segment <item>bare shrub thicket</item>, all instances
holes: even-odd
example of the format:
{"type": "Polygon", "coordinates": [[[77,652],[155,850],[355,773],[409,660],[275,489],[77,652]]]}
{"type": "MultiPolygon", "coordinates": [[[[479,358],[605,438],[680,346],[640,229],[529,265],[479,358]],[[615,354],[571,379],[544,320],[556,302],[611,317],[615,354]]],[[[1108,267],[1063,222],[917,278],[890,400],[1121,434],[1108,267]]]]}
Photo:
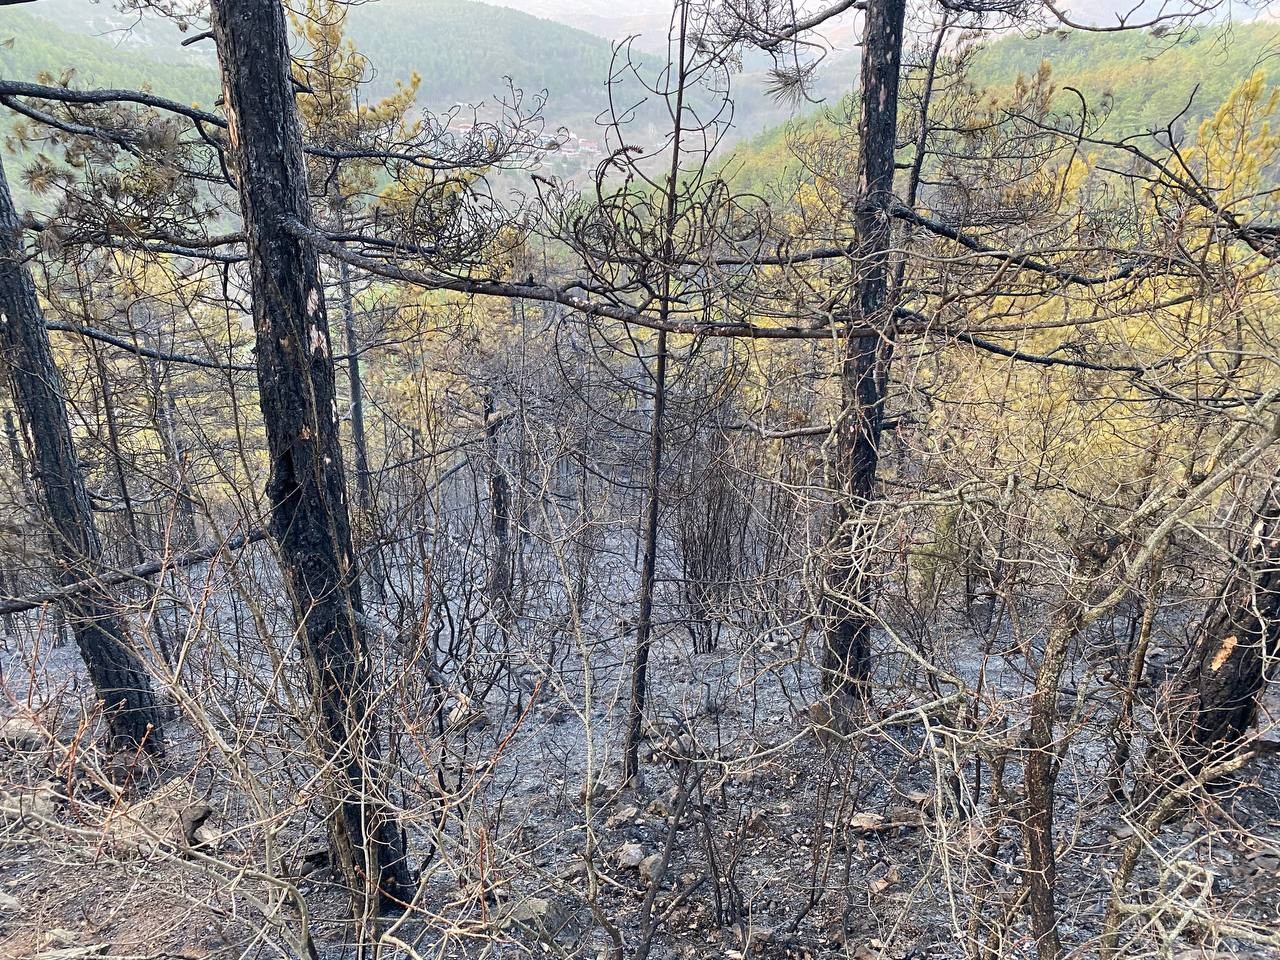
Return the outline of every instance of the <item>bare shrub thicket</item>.
{"type": "MultiPolygon", "coordinates": [[[[341,7],[317,0],[283,15],[274,0],[215,0],[212,25],[230,104],[206,112],[153,94],[0,79],[27,149],[4,163],[39,205],[4,217],[4,455],[0,459],[0,616],[3,620],[0,949],[4,956],[571,957],[1260,957],[1280,955],[1280,777],[1275,762],[1277,374],[1274,95],[1246,77],[1226,101],[1142,138],[1112,135],[1103,106],[1057,87],[1048,68],[996,93],[969,84],[970,58],[988,30],[1084,28],[1055,7],[989,3],[788,5],[676,2],[665,59],[620,46],[610,75],[605,158],[586,185],[549,180],[537,163],[556,142],[538,99],[512,87],[482,116],[416,114],[413,83],[378,102],[365,93],[372,67],[343,39],[341,7]],[[778,88],[802,94],[839,17],[857,24],[864,47],[856,90],[787,132],[788,173],[760,196],[742,190],[722,157],[738,67],[772,62],[778,88]],[[107,637],[139,669],[137,685],[86,667],[107,637]]],[[[1180,8],[1120,22],[1175,42],[1207,12],[1180,8]]]]}

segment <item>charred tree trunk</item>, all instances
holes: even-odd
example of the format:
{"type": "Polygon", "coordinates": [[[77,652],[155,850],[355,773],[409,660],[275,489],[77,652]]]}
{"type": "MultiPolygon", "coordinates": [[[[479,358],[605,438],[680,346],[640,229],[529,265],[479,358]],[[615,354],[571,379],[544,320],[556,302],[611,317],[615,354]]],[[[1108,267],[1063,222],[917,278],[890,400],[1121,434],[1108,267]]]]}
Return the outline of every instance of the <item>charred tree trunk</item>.
{"type": "Polygon", "coordinates": [[[286,583],[300,627],[302,647],[324,750],[331,756],[338,776],[328,823],[332,852],[354,890],[373,892],[383,907],[411,896],[402,835],[387,802],[378,795],[380,757],[372,707],[374,679],[361,626],[362,603],[352,546],[336,405],[335,374],[318,259],[312,244],[298,238],[311,222],[300,130],[292,86],[284,12],[278,0],[220,0],[212,5],[212,24],[222,68],[225,101],[249,254],[260,397],[271,465],[267,493],[271,504],[270,533],[279,546],[286,583]]]}
{"type": "Polygon", "coordinates": [[[489,460],[488,471],[490,526],[494,542],[494,561],[489,573],[488,594],[499,623],[505,626],[510,620],[513,612],[512,595],[514,568],[511,543],[511,500],[508,482],[499,464],[498,435],[502,420],[496,413],[492,392],[487,392],[484,401],[486,447],[489,460]]]}
{"type": "Polygon", "coordinates": [[[642,544],[641,573],[636,624],[636,657],[632,672],[623,761],[623,782],[630,782],[639,771],[639,744],[642,734],[644,707],[647,696],[647,673],[652,634],[653,609],[661,489],[660,485],[664,443],[664,422],[666,397],[667,331],[660,329],[657,334],[657,353],[653,378],[654,398],[649,440],[649,458],[642,544]]]}
{"type": "Polygon", "coordinates": [[[1170,758],[1180,768],[1174,779],[1197,774],[1205,765],[1234,750],[1256,720],[1268,669],[1280,655],[1280,479],[1273,481],[1253,517],[1248,538],[1190,652],[1172,702],[1177,757],[1170,758]]]}
{"type": "Polygon", "coordinates": [[[1055,731],[1061,681],[1070,647],[1080,634],[1090,610],[1086,597],[1088,588],[1103,572],[1118,545],[1114,539],[1099,539],[1081,546],[1072,578],[1085,589],[1081,596],[1070,588],[1053,613],[1041,660],[1036,670],[1027,731],[1024,741],[1026,749],[1023,773],[1025,800],[1022,829],[1026,852],[1027,908],[1039,960],[1057,960],[1062,951],[1056,911],[1056,851],[1054,833],[1056,785],[1060,769],[1059,745],[1055,731]]]}
{"type": "Polygon", "coordinates": [[[893,198],[900,71],[906,1],[902,0],[868,0],[861,74],[861,113],[859,127],[858,184],[854,222],[857,247],[853,258],[857,267],[848,322],[852,328],[877,331],[846,336],[841,366],[842,408],[838,428],[835,474],[840,498],[834,514],[834,552],[826,587],[827,618],[823,686],[828,695],[861,696],[870,673],[870,606],[874,598],[862,569],[864,513],[874,494],[882,428],[885,380],[892,340],[892,311],[889,294],[892,229],[888,210],[893,198]]]}
{"type": "MultiPolygon", "coordinates": [[[[37,493],[51,526],[53,552],[59,566],[59,577],[64,584],[98,576],[101,557],[101,545],[71,434],[63,386],[32,279],[25,268],[21,226],[3,170],[0,165],[0,314],[0,338],[15,405],[27,436],[32,457],[31,470],[37,493]]],[[[160,752],[162,748],[160,715],[147,673],[106,590],[93,590],[68,598],[66,607],[77,643],[98,696],[102,699],[112,736],[118,745],[160,752]]]]}
{"type": "MultiPolygon", "coordinates": [[[[351,407],[351,435],[355,472],[357,506],[364,530],[368,531],[372,528],[374,513],[374,500],[370,476],[367,436],[364,415],[364,391],[360,360],[354,300],[349,265],[344,261],[338,261],[339,287],[342,304],[351,407]]],[[[381,550],[375,540],[370,555],[369,574],[379,600],[385,598],[385,571],[381,550]]]]}
{"type": "Polygon", "coordinates": [[[689,5],[686,1],[677,7],[678,35],[671,157],[666,186],[662,247],[665,263],[661,282],[660,323],[656,338],[656,356],[652,374],[653,404],[649,435],[649,461],[642,535],[642,550],[639,593],[635,626],[636,639],[624,740],[622,778],[624,784],[632,783],[639,772],[639,745],[648,690],[648,667],[653,628],[652,618],[654,599],[661,499],[661,475],[664,455],[667,390],[668,342],[665,325],[670,317],[678,203],[677,193],[683,145],[685,97],[688,75],[687,49],[689,5]]]}

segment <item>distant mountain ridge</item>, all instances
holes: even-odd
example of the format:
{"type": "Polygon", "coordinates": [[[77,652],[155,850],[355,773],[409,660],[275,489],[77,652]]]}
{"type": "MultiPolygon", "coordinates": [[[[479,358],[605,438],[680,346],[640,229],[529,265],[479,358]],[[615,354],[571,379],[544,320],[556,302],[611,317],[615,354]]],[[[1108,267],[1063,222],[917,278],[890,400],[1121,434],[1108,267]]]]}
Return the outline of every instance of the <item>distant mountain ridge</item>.
{"type": "MultiPolygon", "coordinates": [[[[550,126],[566,125],[586,138],[600,139],[592,127],[607,105],[606,83],[614,57],[611,43],[585,30],[476,0],[380,0],[350,7],[349,32],[375,68],[374,94],[416,71],[422,75],[424,105],[439,112],[457,103],[476,103],[504,93],[507,75],[529,97],[547,88],[551,97],[546,112],[550,126]]],[[[1067,84],[1082,90],[1107,133],[1132,134],[1170,121],[1196,96],[1181,123],[1194,124],[1214,110],[1232,88],[1255,70],[1280,79],[1280,23],[1256,21],[1245,24],[1201,28],[1174,39],[1149,32],[1045,34],[1031,38],[1008,36],[990,43],[975,56],[969,79],[975,86],[999,91],[1048,61],[1060,99],[1067,84]]],[[[12,39],[12,46],[0,47],[0,74],[26,80],[43,71],[57,75],[72,67],[76,86],[148,87],[175,99],[210,105],[219,91],[211,44],[179,45],[184,35],[166,21],[141,20],[87,0],[40,0],[20,8],[0,6],[0,40],[12,39]]],[[[769,128],[736,152],[729,166],[742,168],[746,182],[768,180],[787,164],[782,131],[790,110],[769,101],[761,91],[767,79],[755,66],[735,78],[735,125],[747,135],[769,128]]],[[[845,55],[824,63],[819,93],[833,102],[856,80],[856,59],[845,55]]],[[[652,101],[641,116],[660,123],[662,111],[652,101]]],[[[797,125],[820,123],[821,111],[811,110],[797,125]]],[[[651,56],[645,63],[650,74],[657,63],[651,56]]]]}
{"type": "MultiPolygon", "coordinates": [[[[348,33],[374,69],[371,94],[382,94],[415,72],[422,76],[423,106],[441,112],[458,103],[481,103],[508,94],[507,77],[528,99],[548,91],[546,118],[553,129],[564,124],[585,136],[609,107],[608,78],[619,64],[612,42],[583,29],[478,0],[379,0],[348,7],[348,33]]],[[[75,64],[79,84],[138,85],[151,75],[155,90],[180,99],[207,98],[216,85],[212,45],[205,42],[182,48],[183,34],[167,21],[119,13],[109,3],[86,0],[38,0],[20,11],[0,6],[0,39],[14,37],[15,49],[0,56],[0,68],[11,76],[28,78],[40,69],[58,73],[75,64]]],[[[748,135],[786,120],[792,111],[764,94],[767,78],[754,63],[734,79],[736,136],[748,135]]],[[[818,96],[836,96],[854,80],[840,70],[825,71],[818,96]]],[[[650,81],[657,70],[657,60],[637,47],[635,54],[650,81]]],[[[651,95],[640,119],[660,122],[664,114],[651,95]]],[[[628,108],[645,94],[635,83],[617,100],[628,108]]]]}

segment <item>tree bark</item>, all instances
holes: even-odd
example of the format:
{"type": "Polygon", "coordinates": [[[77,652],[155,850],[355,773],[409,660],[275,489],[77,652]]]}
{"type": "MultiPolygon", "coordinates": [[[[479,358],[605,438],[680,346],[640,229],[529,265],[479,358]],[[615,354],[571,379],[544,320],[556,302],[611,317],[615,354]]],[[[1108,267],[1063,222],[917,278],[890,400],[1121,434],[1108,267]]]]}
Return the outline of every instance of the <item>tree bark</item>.
{"type": "Polygon", "coordinates": [[[494,543],[494,559],[489,573],[488,594],[499,623],[506,625],[511,618],[514,567],[511,544],[511,501],[508,483],[499,463],[498,434],[502,420],[497,416],[492,391],[487,391],[484,400],[485,433],[487,453],[489,459],[488,470],[490,525],[494,543]]]}
{"type": "MultiPolygon", "coordinates": [[[[100,575],[101,544],[72,438],[61,375],[58,371],[33,280],[24,266],[24,247],[19,219],[3,169],[0,164],[0,327],[0,343],[15,403],[32,455],[31,469],[39,499],[51,524],[52,545],[61,584],[95,579],[100,575]]],[[[97,693],[102,700],[112,737],[118,746],[160,753],[163,747],[161,719],[148,674],[105,588],[97,587],[69,596],[65,602],[76,640],[97,693]]]]}
{"type": "Polygon", "coordinates": [[[1106,538],[1082,544],[1073,573],[1074,588],[1070,587],[1053,612],[1043,654],[1036,672],[1025,740],[1023,834],[1026,849],[1027,907],[1039,960],[1059,960],[1061,944],[1056,911],[1056,851],[1054,835],[1056,784],[1060,770],[1059,747],[1055,731],[1061,680],[1072,642],[1080,635],[1090,611],[1089,590],[1108,564],[1117,546],[1116,539],[1106,538]]]}
{"type": "Polygon", "coordinates": [[[297,238],[288,226],[311,224],[302,141],[291,80],[285,18],[279,0],[218,0],[212,7],[212,25],[221,63],[228,125],[249,252],[259,391],[270,460],[270,533],[278,543],[287,587],[297,618],[322,744],[339,777],[328,822],[331,849],[353,890],[373,893],[384,908],[412,896],[402,837],[390,807],[378,794],[380,757],[372,707],[374,679],[362,626],[362,600],[353,554],[336,404],[335,373],[317,253],[311,243],[297,238]]]}
{"type": "Polygon", "coordinates": [[[1275,478],[1254,513],[1249,536],[1240,557],[1224,581],[1217,601],[1205,621],[1184,666],[1171,706],[1179,757],[1173,758],[1182,769],[1174,776],[1198,775],[1200,769],[1234,750],[1255,722],[1268,668],[1280,655],[1280,478],[1275,478]]]}
{"type": "Polygon", "coordinates": [[[874,496],[882,427],[885,379],[890,357],[892,318],[889,289],[892,230],[888,211],[893,198],[900,72],[906,2],[902,0],[868,0],[861,72],[861,112],[859,125],[858,180],[854,225],[856,234],[855,270],[849,325],[882,329],[886,334],[851,337],[845,340],[841,366],[842,408],[837,430],[835,476],[840,497],[834,512],[834,551],[825,592],[827,611],[823,688],[828,695],[862,697],[870,671],[870,607],[875,597],[863,572],[863,514],[874,496]]]}

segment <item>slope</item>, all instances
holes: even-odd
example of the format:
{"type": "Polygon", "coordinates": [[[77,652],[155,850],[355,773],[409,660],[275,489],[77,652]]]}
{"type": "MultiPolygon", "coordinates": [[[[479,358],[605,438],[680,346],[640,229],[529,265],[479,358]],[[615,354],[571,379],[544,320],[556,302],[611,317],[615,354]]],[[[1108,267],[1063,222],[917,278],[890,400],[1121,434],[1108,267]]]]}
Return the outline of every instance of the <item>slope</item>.
{"type": "Polygon", "coordinates": [[[1159,36],[1147,31],[1100,33],[1051,33],[1030,39],[1010,37],[989,45],[976,56],[969,77],[975,87],[997,90],[1011,86],[1019,75],[1032,75],[1043,61],[1049,63],[1062,106],[1076,108],[1066,98],[1065,85],[1074,86],[1083,93],[1092,111],[1102,111],[1108,135],[1131,135],[1163,127],[1184,112],[1183,129],[1192,129],[1219,106],[1234,87],[1260,69],[1270,81],[1280,77],[1280,24],[1264,20],[1251,23],[1196,29],[1183,34],[1159,36]]]}
{"type": "MultiPolygon", "coordinates": [[[[1280,24],[1259,20],[1254,23],[1202,28],[1176,36],[1161,36],[1145,31],[1114,33],[1080,32],[1046,34],[1036,37],[1008,36],[990,43],[973,55],[968,75],[969,86],[996,97],[1013,86],[1019,76],[1031,76],[1046,62],[1055,91],[1055,107],[1078,114],[1080,99],[1065,88],[1077,88],[1089,105],[1091,125],[1112,138],[1142,134],[1174,123],[1175,135],[1191,132],[1224,101],[1233,88],[1259,70],[1270,83],[1280,82],[1280,24]]],[[[765,194],[804,172],[789,143],[833,128],[832,113],[848,114],[847,101],[760,134],[731,152],[723,164],[739,189],[765,194]]]]}
{"type": "Polygon", "coordinates": [[[0,59],[0,75],[11,79],[30,80],[43,72],[60,79],[69,68],[73,72],[69,79],[78,87],[148,88],[155,93],[185,102],[198,102],[207,107],[216,98],[219,86],[212,64],[166,62],[152,55],[150,50],[119,49],[109,39],[65,30],[47,16],[42,16],[38,6],[28,10],[0,9],[0,59]]]}

